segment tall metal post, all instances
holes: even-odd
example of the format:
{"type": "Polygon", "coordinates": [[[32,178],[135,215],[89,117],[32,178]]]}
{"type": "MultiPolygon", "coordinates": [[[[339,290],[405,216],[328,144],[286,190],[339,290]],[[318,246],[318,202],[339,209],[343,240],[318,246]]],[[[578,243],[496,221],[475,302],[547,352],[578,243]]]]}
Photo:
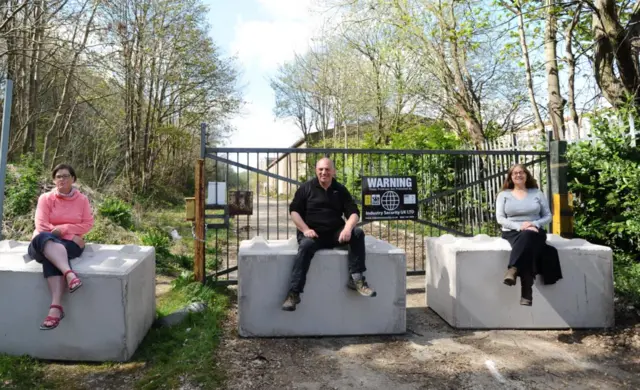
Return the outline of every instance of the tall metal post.
{"type": "Polygon", "coordinates": [[[206,144],[206,124],[202,122],[201,129],[201,147],[200,158],[196,161],[195,174],[195,237],[194,247],[195,251],[194,256],[194,274],[196,281],[205,283],[205,245],[206,241],[205,218],[205,180],[204,176],[206,144]]]}
{"type": "Polygon", "coordinates": [[[566,155],[567,145],[567,141],[552,141],[550,146],[551,172],[551,187],[553,195],[553,202],[552,211],[553,217],[552,232],[566,238],[573,238],[573,212],[572,197],[568,190],[568,167],[566,155]]]}
{"type": "Polygon", "coordinates": [[[3,219],[4,198],[7,162],[8,147],[10,132],[11,113],[12,101],[12,94],[13,84],[12,80],[7,79],[5,86],[5,95],[3,115],[3,121],[0,142],[0,240],[3,239],[2,233],[3,219]]]}

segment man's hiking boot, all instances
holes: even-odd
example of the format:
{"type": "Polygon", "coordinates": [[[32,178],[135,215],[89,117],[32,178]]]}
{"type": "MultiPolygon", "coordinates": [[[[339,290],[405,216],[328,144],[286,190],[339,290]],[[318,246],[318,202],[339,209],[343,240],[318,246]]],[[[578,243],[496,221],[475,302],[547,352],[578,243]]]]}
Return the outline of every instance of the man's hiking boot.
{"type": "Polygon", "coordinates": [[[296,309],[296,305],[300,303],[301,301],[299,294],[300,293],[293,292],[289,292],[286,299],[283,304],[282,306],[282,310],[287,311],[295,311],[296,309]]]}
{"type": "Polygon", "coordinates": [[[516,284],[517,271],[517,267],[510,267],[505,274],[503,281],[503,283],[509,286],[512,286],[516,284]]]}
{"type": "Polygon", "coordinates": [[[367,297],[374,297],[378,294],[370,287],[369,287],[363,275],[359,280],[355,281],[350,275],[347,287],[358,292],[361,295],[367,297]]]}
{"type": "Polygon", "coordinates": [[[521,298],[520,301],[520,305],[527,306],[532,306],[532,300],[524,298],[521,298]]]}

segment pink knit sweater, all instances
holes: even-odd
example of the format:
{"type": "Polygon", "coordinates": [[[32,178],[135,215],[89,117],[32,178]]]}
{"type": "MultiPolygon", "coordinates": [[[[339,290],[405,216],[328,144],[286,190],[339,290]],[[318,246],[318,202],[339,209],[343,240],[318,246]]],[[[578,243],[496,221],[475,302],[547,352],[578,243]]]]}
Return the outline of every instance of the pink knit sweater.
{"type": "Polygon", "coordinates": [[[67,240],[71,240],[75,234],[82,237],[90,231],[94,224],[94,220],[90,204],[87,197],[75,189],[73,196],[67,197],[59,196],[55,190],[42,194],[38,200],[35,218],[35,228],[34,237],[38,234],[44,232],[50,232],[57,228],[61,231],[61,238],[67,240]]]}

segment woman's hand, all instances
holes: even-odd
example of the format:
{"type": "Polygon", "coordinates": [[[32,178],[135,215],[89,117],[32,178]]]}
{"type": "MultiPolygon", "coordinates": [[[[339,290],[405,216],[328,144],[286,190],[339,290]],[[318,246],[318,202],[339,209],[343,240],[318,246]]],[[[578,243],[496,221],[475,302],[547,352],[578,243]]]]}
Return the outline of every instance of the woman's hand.
{"type": "Polygon", "coordinates": [[[60,237],[62,234],[60,230],[58,228],[54,228],[51,233],[55,236],[58,237],[60,237]]]}
{"type": "Polygon", "coordinates": [[[532,222],[526,221],[521,224],[520,230],[526,230],[530,227],[534,227],[536,226],[531,223],[532,222]]]}
{"type": "Polygon", "coordinates": [[[534,226],[533,225],[525,229],[527,230],[534,231],[534,232],[538,232],[538,229],[534,226]]]}
{"type": "Polygon", "coordinates": [[[85,247],[85,243],[83,239],[83,238],[79,237],[81,236],[74,235],[72,239],[73,242],[77,244],[80,248],[84,248],[85,247]]]}

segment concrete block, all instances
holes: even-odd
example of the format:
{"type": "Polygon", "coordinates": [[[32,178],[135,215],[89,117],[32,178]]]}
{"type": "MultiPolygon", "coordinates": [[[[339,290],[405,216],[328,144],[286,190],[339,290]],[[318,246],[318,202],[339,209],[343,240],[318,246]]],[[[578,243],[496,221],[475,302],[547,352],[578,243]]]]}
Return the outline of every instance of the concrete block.
{"type": "Polygon", "coordinates": [[[83,282],[83,287],[72,294],[64,293],[62,305],[66,315],[56,329],[43,331],[38,328],[47,314],[51,299],[42,271],[42,266],[27,255],[27,242],[1,241],[0,246],[0,296],[4,297],[0,302],[0,352],[12,355],[29,355],[36,358],[56,360],[89,361],[124,361],[129,360],[155,320],[155,251],[153,247],[88,244],[82,257],[72,260],[72,266],[83,282]]]}
{"type": "Polygon", "coordinates": [[[515,286],[506,286],[502,282],[506,270],[511,249],[509,243],[502,238],[483,235],[467,238],[456,237],[449,235],[425,239],[426,255],[426,304],[452,326],[458,328],[562,329],[567,328],[605,328],[614,326],[614,302],[612,250],[607,247],[592,244],[582,239],[567,239],[549,234],[547,242],[558,249],[563,278],[551,286],[542,284],[541,277],[537,277],[533,291],[533,307],[519,306],[520,292],[520,278],[515,286]]]}
{"type": "Polygon", "coordinates": [[[238,256],[238,298],[239,335],[246,337],[316,336],[384,334],[400,334],[406,332],[406,256],[404,251],[372,237],[366,236],[366,276],[369,283],[377,292],[377,296],[372,298],[363,297],[346,287],[349,275],[346,249],[319,250],[312,260],[304,292],[301,296],[302,301],[294,312],[281,311],[281,306],[288,292],[290,277],[298,242],[294,239],[290,240],[267,241],[261,236],[241,243],[238,256]]]}

